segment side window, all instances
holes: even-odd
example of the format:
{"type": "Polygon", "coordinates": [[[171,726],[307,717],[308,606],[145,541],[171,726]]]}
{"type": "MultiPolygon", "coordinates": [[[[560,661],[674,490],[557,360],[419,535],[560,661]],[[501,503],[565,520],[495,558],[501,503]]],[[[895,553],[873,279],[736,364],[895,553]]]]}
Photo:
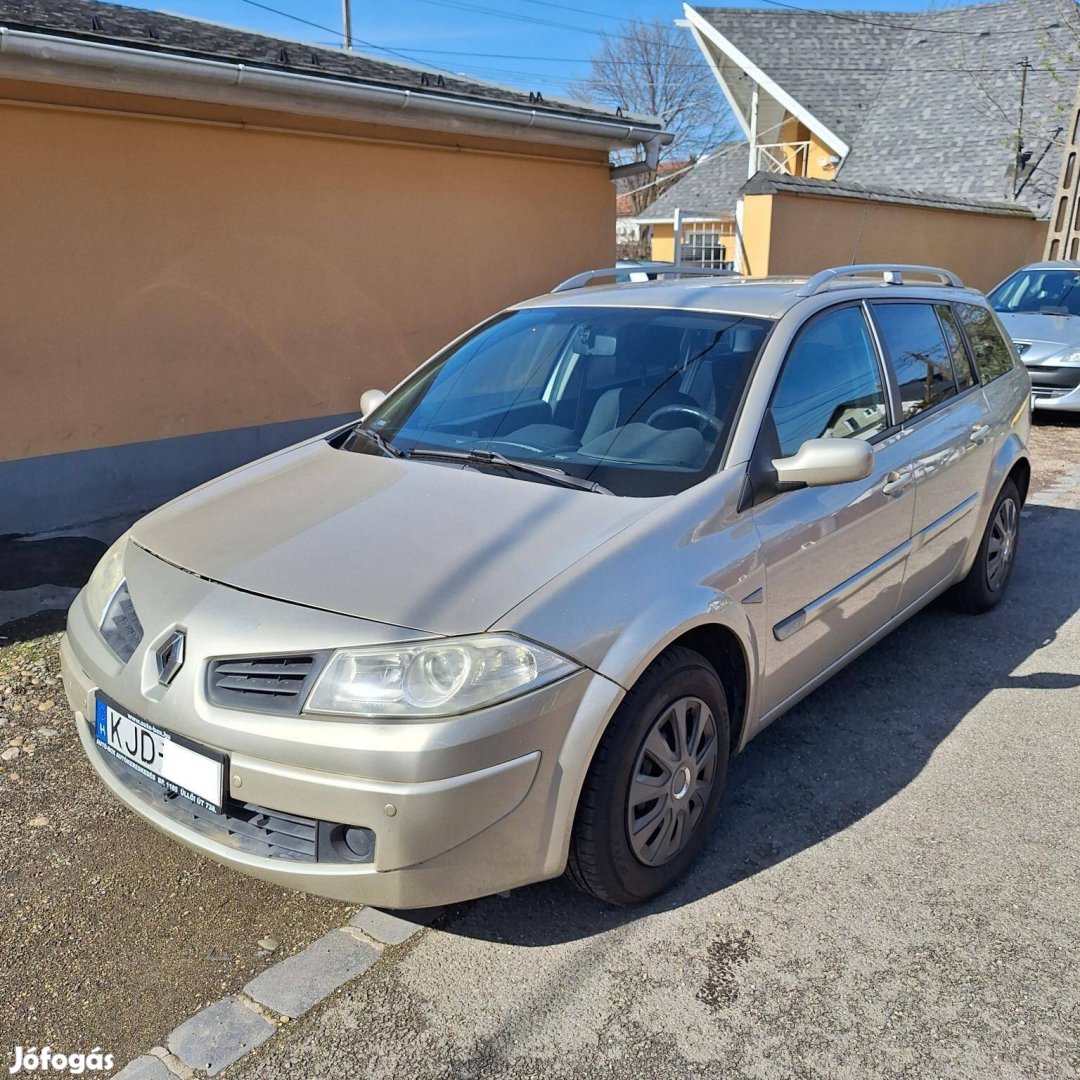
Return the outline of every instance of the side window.
{"type": "Polygon", "coordinates": [[[798,334],[785,362],[769,409],[775,427],[781,456],[792,456],[807,439],[827,437],[868,439],[888,426],[885,397],[877,357],[860,307],[849,306],[828,311],[812,319],[798,334]]]}
{"type": "Polygon", "coordinates": [[[902,419],[909,419],[956,394],[957,390],[952,361],[942,328],[932,305],[917,303],[875,303],[871,306],[887,352],[895,369],[901,403],[902,419]]]}
{"type": "Polygon", "coordinates": [[[990,311],[984,307],[968,304],[956,304],[955,306],[971,347],[982,382],[986,383],[1013,369],[1012,352],[1002,336],[990,311]]]}
{"type": "Polygon", "coordinates": [[[963,344],[961,334],[952,309],[947,305],[937,305],[936,310],[944,332],[952,362],[957,384],[960,390],[965,390],[978,382],[963,344]]]}

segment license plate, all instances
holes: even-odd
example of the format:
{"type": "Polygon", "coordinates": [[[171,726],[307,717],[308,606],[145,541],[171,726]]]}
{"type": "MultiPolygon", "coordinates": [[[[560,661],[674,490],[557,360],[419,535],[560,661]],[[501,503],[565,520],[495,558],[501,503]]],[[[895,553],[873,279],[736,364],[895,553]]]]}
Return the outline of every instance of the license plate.
{"type": "Polygon", "coordinates": [[[221,812],[224,783],[224,756],[160,728],[131,713],[99,693],[96,697],[95,730],[96,742],[103,750],[144,776],[155,781],[165,789],[190,801],[201,808],[216,812],[221,812]]]}

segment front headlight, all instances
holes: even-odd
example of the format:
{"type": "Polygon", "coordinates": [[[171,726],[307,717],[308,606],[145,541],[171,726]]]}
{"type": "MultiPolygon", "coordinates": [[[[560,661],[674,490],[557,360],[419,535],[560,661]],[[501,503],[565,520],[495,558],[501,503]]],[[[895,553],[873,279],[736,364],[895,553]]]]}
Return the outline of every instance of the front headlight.
{"type": "Polygon", "coordinates": [[[1066,351],[1050,360],[1042,362],[1065,366],[1080,366],[1080,349],[1073,348],[1066,351]]]}
{"type": "Polygon", "coordinates": [[[84,589],[86,603],[95,627],[100,628],[109,605],[123,579],[123,560],[127,539],[126,533],[110,547],[95,568],[84,589]]]}
{"type": "Polygon", "coordinates": [[[378,646],[337,650],[313,687],[303,712],[358,717],[436,717],[456,715],[513,698],[577,671],[579,666],[564,657],[511,635],[493,634],[410,643],[399,646],[378,646]]]}

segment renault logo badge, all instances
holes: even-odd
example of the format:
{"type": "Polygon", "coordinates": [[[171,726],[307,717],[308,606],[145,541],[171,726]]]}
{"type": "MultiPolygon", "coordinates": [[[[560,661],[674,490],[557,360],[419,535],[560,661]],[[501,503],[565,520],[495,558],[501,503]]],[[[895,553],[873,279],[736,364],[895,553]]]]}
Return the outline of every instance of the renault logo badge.
{"type": "Polygon", "coordinates": [[[171,683],[182,666],[185,658],[185,632],[177,628],[157,650],[156,657],[159,682],[162,686],[167,686],[171,683]]]}

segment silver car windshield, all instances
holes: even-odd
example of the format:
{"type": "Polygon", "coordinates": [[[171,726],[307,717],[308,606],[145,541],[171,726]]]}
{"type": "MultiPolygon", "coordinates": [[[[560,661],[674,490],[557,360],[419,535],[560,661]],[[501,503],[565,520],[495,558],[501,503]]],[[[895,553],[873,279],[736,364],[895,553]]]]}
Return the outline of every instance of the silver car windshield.
{"type": "MultiPolygon", "coordinates": [[[[352,438],[347,449],[363,453],[430,451],[480,452],[467,465],[498,470],[498,463],[481,459],[485,453],[554,469],[570,477],[591,481],[619,495],[654,496],[674,493],[695,484],[717,468],[750,372],[772,323],[768,320],[735,315],[626,308],[529,308],[499,316],[427,364],[362,423],[382,439],[352,438]]],[[[539,471],[502,470],[524,481],[544,482],[539,471]]]]}
{"type": "Polygon", "coordinates": [[[995,310],[1002,313],[1028,313],[1058,315],[1080,316],[1080,273],[1075,270],[1053,269],[1033,269],[1020,271],[1010,277],[989,294],[990,301],[995,310]]]}

